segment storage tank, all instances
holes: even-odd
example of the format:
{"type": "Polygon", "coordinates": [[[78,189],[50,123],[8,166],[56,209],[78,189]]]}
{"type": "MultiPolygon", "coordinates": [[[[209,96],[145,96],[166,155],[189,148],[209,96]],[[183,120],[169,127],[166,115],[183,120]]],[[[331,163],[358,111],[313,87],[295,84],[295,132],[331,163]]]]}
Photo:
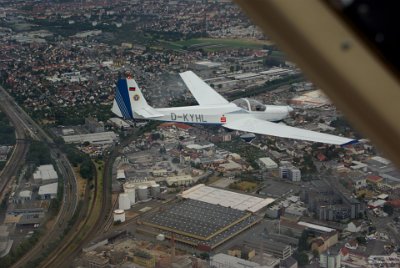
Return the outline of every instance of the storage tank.
{"type": "Polygon", "coordinates": [[[124,186],[124,191],[127,195],[128,194],[130,201],[130,205],[131,205],[135,204],[136,200],[136,188],[134,184],[130,183],[125,183],[124,186]]]}
{"type": "Polygon", "coordinates": [[[116,209],[118,210],[114,210],[114,222],[120,221],[121,222],[125,222],[125,214],[124,210],[120,209],[116,209]]]}
{"type": "Polygon", "coordinates": [[[158,198],[160,195],[160,185],[158,184],[155,184],[151,185],[151,196],[154,198],[158,198]]]}
{"type": "Polygon", "coordinates": [[[145,186],[143,185],[138,187],[138,200],[143,201],[147,200],[149,199],[148,192],[148,186],[145,186]]]}
{"type": "Polygon", "coordinates": [[[125,180],[126,178],[125,171],[123,169],[119,169],[118,171],[117,169],[117,180],[125,180]]]}
{"type": "Polygon", "coordinates": [[[124,193],[123,193],[119,195],[119,209],[123,210],[127,210],[130,209],[130,200],[128,194],[124,193]]]}
{"type": "Polygon", "coordinates": [[[160,233],[160,234],[157,235],[156,238],[158,241],[164,241],[165,239],[165,235],[160,233]]]}

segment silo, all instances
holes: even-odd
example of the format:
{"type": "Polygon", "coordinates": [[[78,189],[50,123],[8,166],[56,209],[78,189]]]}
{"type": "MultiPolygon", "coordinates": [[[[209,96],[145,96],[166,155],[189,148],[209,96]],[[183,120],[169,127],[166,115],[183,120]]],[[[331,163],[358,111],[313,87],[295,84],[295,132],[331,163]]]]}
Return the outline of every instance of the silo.
{"type": "Polygon", "coordinates": [[[130,200],[128,194],[124,193],[123,193],[119,195],[119,209],[123,210],[127,210],[130,209],[130,200]]]}
{"type": "Polygon", "coordinates": [[[125,222],[125,214],[124,210],[120,209],[116,209],[118,210],[114,210],[114,222],[120,221],[121,222],[125,222]]]}
{"type": "Polygon", "coordinates": [[[151,185],[151,196],[154,198],[158,198],[160,195],[160,185],[158,184],[155,184],[151,185]]]}
{"type": "Polygon", "coordinates": [[[136,188],[134,184],[132,183],[125,183],[124,186],[124,191],[127,195],[128,194],[130,201],[130,205],[131,205],[135,204],[136,200],[135,201],[136,195],[136,188]]]}
{"type": "Polygon", "coordinates": [[[123,169],[119,169],[118,171],[117,169],[117,180],[125,180],[126,178],[125,171],[123,169]]]}
{"type": "Polygon", "coordinates": [[[143,185],[138,187],[138,200],[143,201],[147,200],[149,199],[148,192],[148,186],[145,186],[143,185]]]}

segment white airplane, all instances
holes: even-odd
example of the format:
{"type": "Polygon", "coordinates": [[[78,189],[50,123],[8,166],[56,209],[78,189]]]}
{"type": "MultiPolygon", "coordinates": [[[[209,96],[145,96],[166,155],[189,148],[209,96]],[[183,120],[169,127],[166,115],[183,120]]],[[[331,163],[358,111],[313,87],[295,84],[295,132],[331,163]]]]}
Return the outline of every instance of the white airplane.
{"type": "Polygon", "coordinates": [[[195,98],[199,105],[182,107],[160,108],[153,108],[148,104],[134,79],[128,78],[118,80],[112,112],[118,116],[127,119],[142,119],[195,124],[207,124],[220,125],[228,129],[286,138],[340,145],[344,146],[358,141],[353,139],[296,128],[276,123],[288,117],[294,109],[289,106],[265,105],[255,100],[244,98],[229,102],[191,71],[187,71],[179,74],[195,98]]]}

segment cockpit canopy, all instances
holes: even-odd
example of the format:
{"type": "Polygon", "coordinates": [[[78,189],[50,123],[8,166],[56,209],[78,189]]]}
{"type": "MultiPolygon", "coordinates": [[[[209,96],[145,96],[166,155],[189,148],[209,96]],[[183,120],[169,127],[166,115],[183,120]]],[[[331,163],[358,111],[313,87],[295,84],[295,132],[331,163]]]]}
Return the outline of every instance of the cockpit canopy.
{"type": "Polygon", "coordinates": [[[259,111],[261,112],[266,110],[266,106],[260,102],[256,100],[252,99],[245,98],[241,98],[233,101],[233,103],[237,105],[239,107],[248,111],[259,111]]]}

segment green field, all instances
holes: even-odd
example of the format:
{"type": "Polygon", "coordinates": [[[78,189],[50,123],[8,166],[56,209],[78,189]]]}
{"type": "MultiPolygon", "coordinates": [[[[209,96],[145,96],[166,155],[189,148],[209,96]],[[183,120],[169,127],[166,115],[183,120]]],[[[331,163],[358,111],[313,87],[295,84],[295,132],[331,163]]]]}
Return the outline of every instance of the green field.
{"type": "Polygon", "coordinates": [[[206,51],[214,51],[226,49],[243,48],[261,48],[266,45],[272,45],[272,43],[267,41],[250,40],[242,39],[225,39],[203,38],[198,38],[194,39],[190,39],[173,42],[167,41],[159,41],[167,48],[179,50],[184,49],[184,50],[189,49],[198,49],[202,48],[206,51]]]}

